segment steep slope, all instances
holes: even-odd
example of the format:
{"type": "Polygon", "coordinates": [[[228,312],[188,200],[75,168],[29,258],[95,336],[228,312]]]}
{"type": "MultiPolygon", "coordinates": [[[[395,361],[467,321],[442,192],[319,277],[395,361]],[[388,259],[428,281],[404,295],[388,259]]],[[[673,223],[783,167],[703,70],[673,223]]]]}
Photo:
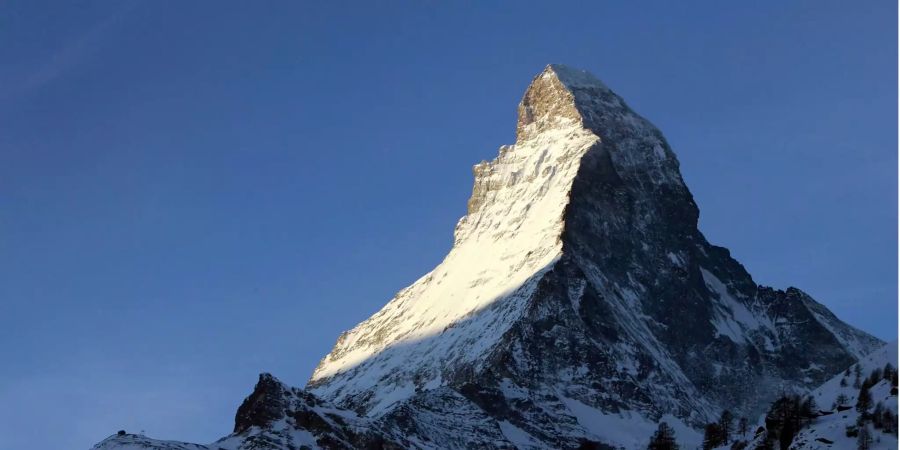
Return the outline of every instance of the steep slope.
{"type": "Polygon", "coordinates": [[[291,448],[311,443],[327,448],[351,448],[366,445],[426,448],[571,448],[589,443],[598,447],[641,448],[661,418],[675,427],[682,442],[699,443],[697,428],[726,408],[748,417],[756,417],[781,390],[810,391],[882,343],[843,322],[795,287],[782,291],[758,285],[726,249],[709,244],[697,227],[699,211],[680,174],[678,160],[657,128],[629,108],[621,98],[589,73],[552,64],[533,80],[520,104],[515,145],[501,147],[498,158],[475,166],[475,183],[467,214],[457,224],[453,248],[439,266],[398,294],[378,313],[341,336],[332,351],[319,363],[304,392],[284,387],[267,389],[255,411],[276,411],[218,443],[223,448],[291,448]],[[326,424],[295,420],[297,410],[314,411],[326,424]]]}

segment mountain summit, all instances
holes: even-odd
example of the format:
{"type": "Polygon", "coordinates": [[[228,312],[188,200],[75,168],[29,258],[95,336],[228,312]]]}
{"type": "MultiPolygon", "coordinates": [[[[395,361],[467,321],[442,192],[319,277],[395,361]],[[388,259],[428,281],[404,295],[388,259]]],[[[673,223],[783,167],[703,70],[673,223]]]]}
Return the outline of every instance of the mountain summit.
{"type": "MultiPolygon", "coordinates": [[[[436,268],[397,294],[378,313],[340,336],[333,350],[320,362],[304,390],[288,387],[266,374],[239,410],[235,433],[208,447],[228,449],[271,448],[574,448],[588,444],[598,448],[643,448],[659,420],[665,419],[685,441],[699,441],[698,429],[726,408],[742,416],[754,418],[782,391],[810,391],[884,343],[840,321],[823,306],[798,289],[777,290],[758,285],[725,248],[711,245],[697,228],[699,210],[681,176],[677,158],[658,129],[628,107],[622,99],[590,73],[560,65],[549,65],[532,81],[519,105],[515,144],[501,147],[497,159],[474,166],[475,181],[466,216],[457,223],[453,248],[436,268]]],[[[170,442],[142,448],[205,448],[170,442]]],[[[115,449],[123,437],[111,437],[96,448],[115,449]]]]}

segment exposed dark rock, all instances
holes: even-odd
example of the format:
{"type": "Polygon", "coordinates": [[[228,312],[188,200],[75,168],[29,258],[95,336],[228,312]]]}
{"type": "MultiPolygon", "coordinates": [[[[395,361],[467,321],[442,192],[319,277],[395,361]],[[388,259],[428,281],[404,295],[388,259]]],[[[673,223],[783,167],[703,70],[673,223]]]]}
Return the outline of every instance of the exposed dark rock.
{"type": "Polygon", "coordinates": [[[259,380],[251,394],[242,402],[237,411],[235,419],[234,433],[241,433],[253,426],[266,427],[274,421],[281,419],[284,415],[285,406],[284,401],[284,386],[270,374],[264,373],[259,375],[259,380]]]}

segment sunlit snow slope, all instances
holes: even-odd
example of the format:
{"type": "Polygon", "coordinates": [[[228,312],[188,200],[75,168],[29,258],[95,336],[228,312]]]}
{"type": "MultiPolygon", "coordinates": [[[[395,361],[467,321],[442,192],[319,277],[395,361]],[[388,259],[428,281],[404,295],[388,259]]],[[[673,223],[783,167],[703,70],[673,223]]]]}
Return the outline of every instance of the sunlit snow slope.
{"type": "MultiPolygon", "coordinates": [[[[527,113],[534,117],[521,127],[517,144],[500,148],[500,155],[493,162],[483,162],[475,167],[476,182],[468,213],[456,226],[454,247],[438,267],[401,292],[373,317],[341,336],[335,348],[316,369],[310,383],[316,393],[327,398],[338,398],[369,390],[378,382],[380,386],[367,401],[369,414],[376,414],[414,393],[416,385],[434,387],[441,385],[441,368],[480,360],[522,313],[522,309],[533,294],[541,273],[551,267],[562,254],[563,215],[569,199],[569,193],[583,156],[600,138],[583,127],[576,111],[534,109],[527,113]],[[384,383],[386,377],[395,382],[384,383]]],[[[544,71],[532,89],[545,89],[560,97],[571,95],[557,76],[558,69],[544,71]]],[[[603,88],[599,81],[574,72],[575,80],[603,88]]]]}

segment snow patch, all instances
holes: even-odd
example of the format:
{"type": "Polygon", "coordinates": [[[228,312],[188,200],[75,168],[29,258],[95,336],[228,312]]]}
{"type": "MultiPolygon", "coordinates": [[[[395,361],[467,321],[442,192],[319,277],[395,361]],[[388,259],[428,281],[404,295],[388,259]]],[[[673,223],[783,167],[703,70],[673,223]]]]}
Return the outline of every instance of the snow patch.
{"type": "MultiPolygon", "coordinates": [[[[589,436],[604,443],[631,450],[642,450],[646,448],[650,438],[659,425],[636,413],[629,411],[618,414],[605,413],[578,400],[563,396],[561,398],[571,414],[584,429],[588,432],[589,436]]],[[[694,448],[700,445],[702,438],[699,432],[683,422],[682,420],[670,415],[665,415],[659,420],[669,424],[675,432],[677,441],[685,448],[694,448]]]]}
{"type": "Polygon", "coordinates": [[[504,436],[514,445],[520,450],[537,449],[543,448],[542,443],[528,433],[507,421],[500,421],[498,424],[504,436]]]}
{"type": "MultiPolygon", "coordinates": [[[[725,284],[709,271],[701,267],[701,273],[707,287],[716,299],[716,316],[713,323],[719,335],[724,335],[736,343],[746,343],[747,332],[763,328],[775,333],[775,326],[766,318],[758,314],[752,313],[745,304],[734,297],[729,291],[725,284]]],[[[767,342],[766,348],[774,349],[769,338],[764,335],[767,342]]]]}

